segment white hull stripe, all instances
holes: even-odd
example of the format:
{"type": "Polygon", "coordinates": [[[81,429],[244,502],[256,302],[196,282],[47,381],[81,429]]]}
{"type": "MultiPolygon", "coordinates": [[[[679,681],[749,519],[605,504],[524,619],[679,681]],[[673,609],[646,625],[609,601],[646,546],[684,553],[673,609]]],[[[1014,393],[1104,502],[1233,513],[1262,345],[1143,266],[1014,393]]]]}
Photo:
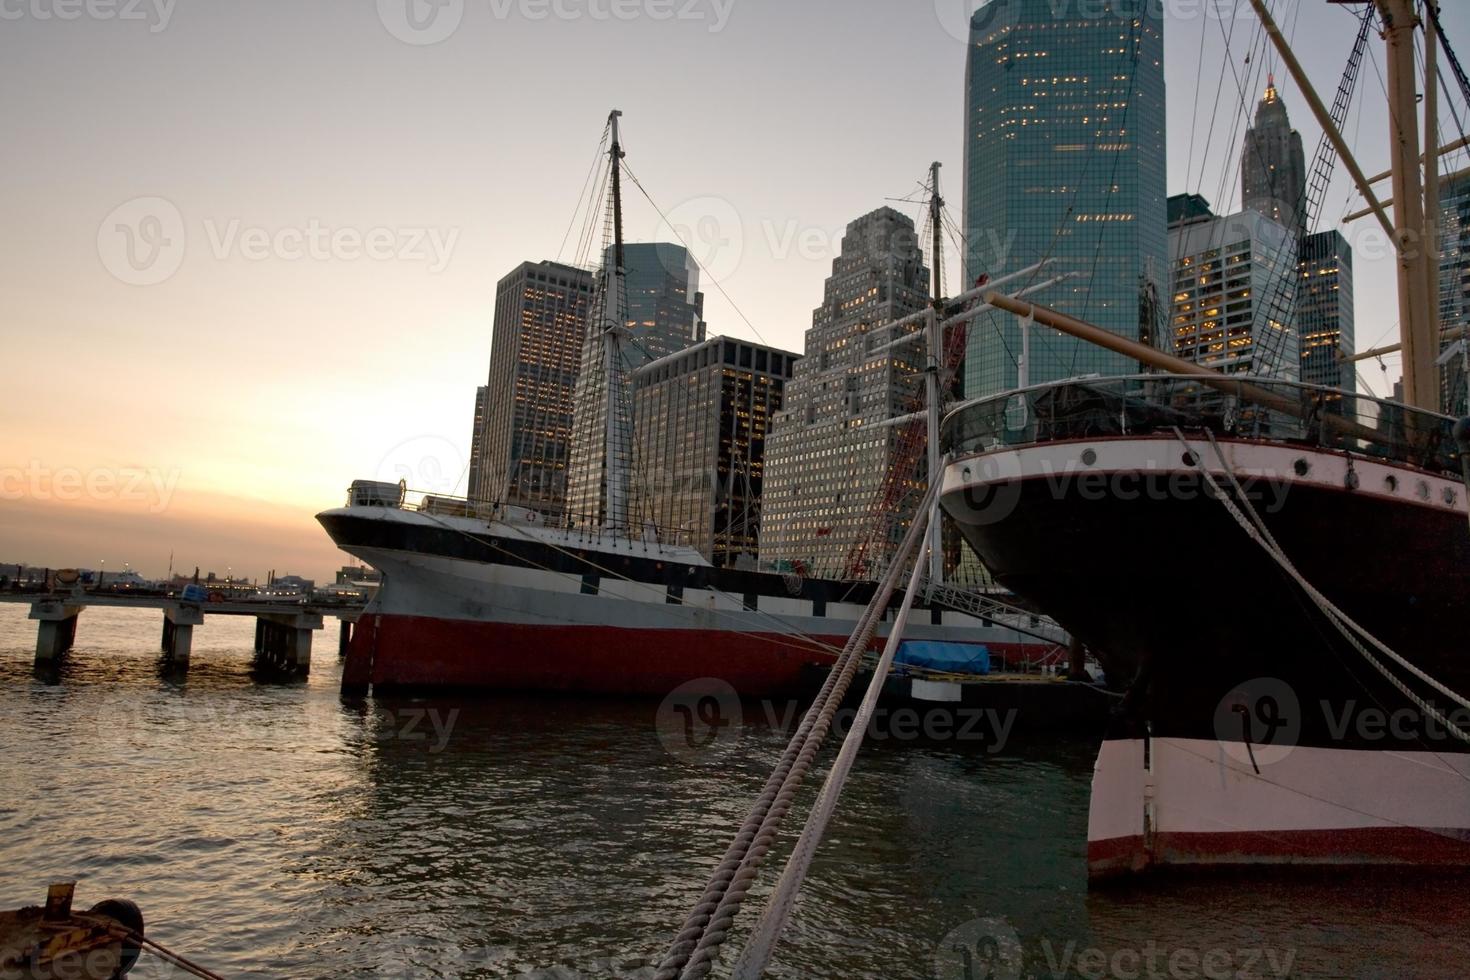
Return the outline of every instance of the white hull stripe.
{"type": "MultiPolygon", "coordinates": [[[[955,460],[945,471],[943,495],[1036,478],[1058,481],[1089,479],[1088,474],[1109,477],[1119,474],[1156,474],[1163,481],[1175,474],[1198,474],[1200,465],[1219,478],[1226,474],[1208,440],[1188,439],[1189,451],[1196,463],[1185,462],[1185,446],[1175,437],[1151,437],[1061,441],[988,452],[955,460]]],[[[1217,443],[1233,473],[1243,481],[1265,480],[1355,493],[1452,512],[1467,513],[1463,482],[1404,466],[1315,448],[1218,438],[1217,443]]]]}
{"type": "MultiPolygon", "coordinates": [[[[757,633],[800,632],[816,636],[848,635],[862,610],[861,605],[829,603],[825,617],[811,616],[811,601],[759,596],[756,611],[742,610],[740,597],[708,590],[686,590],[682,603],[669,603],[664,586],[602,577],[596,595],[582,595],[579,575],[408,552],[364,547],[347,547],[350,553],[385,573],[385,583],[374,611],[389,615],[532,625],[604,626],[609,628],[726,630],[757,633]]],[[[1001,625],[985,626],[980,619],[946,609],[938,626],[917,615],[910,621],[907,638],[979,643],[1040,645],[1038,640],[1001,625]]],[[[880,625],[879,635],[886,635],[887,623],[880,625]]]]}

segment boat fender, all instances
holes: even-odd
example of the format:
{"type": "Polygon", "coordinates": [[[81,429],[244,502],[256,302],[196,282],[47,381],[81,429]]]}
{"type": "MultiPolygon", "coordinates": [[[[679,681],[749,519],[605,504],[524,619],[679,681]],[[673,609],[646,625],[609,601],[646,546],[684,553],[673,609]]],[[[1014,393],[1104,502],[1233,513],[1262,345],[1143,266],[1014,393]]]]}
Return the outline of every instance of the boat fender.
{"type": "MultiPolygon", "coordinates": [[[[141,938],[145,932],[144,918],[137,904],[127,899],[107,899],[91,907],[89,913],[106,916],[115,920],[132,933],[141,938]]],[[[123,942],[121,959],[119,967],[109,980],[122,980],[131,970],[136,963],[141,953],[141,945],[134,939],[123,942]]]]}

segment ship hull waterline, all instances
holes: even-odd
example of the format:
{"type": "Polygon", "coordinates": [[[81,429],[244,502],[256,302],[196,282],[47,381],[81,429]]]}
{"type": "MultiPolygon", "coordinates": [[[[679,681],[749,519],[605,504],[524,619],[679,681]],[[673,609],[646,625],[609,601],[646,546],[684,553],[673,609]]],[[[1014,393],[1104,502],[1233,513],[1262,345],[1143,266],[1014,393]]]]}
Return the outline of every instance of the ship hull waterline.
{"type": "MultiPolygon", "coordinates": [[[[745,698],[796,697],[805,691],[809,667],[832,663],[851,632],[871,589],[805,580],[788,582],[775,575],[734,576],[737,589],[722,588],[730,574],[646,557],[628,559],[527,545],[514,557],[475,544],[464,534],[443,533],[406,512],[356,513],[351,507],[320,516],[337,545],[383,573],[383,586],[356,626],[344,668],[344,686],[383,692],[448,691],[513,692],[662,697],[691,682],[710,681],[745,698]],[[742,591],[774,582],[783,595],[742,591]],[[630,575],[600,574],[595,566],[630,575]]],[[[1053,648],[1018,632],[946,610],[931,609],[912,619],[906,638],[979,643],[1012,660],[1041,656],[1053,648]]],[[[889,632],[886,621],[877,630],[878,643],[889,632]]]]}
{"type": "Polygon", "coordinates": [[[1439,718],[1406,697],[1372,666],[1212,495],[1202,464],[1225,486],[1227,465],[1282,548],[1306,579],[1375,636],[1455,692],[1470,690],[1470,659],[1460,651],[1470,552],[1463,487],[1447,478],[1389,462],[1277,443],[1219,440],[1224,466],[1208,441],[1156,437],[1067,440],[958,458],[947,470],[942,503],[1000,583],[1037,605],[1097,654],[1113,684],[1127,690],[1111,718],[1095,771],[1089,822],[1089,873],[1096,880],[1150,870],[1247,865],[1408,865],[1470,868],[1470,754],[1444,723],[1470,730],[1470,710],[1415,682],[1439,718]]]}

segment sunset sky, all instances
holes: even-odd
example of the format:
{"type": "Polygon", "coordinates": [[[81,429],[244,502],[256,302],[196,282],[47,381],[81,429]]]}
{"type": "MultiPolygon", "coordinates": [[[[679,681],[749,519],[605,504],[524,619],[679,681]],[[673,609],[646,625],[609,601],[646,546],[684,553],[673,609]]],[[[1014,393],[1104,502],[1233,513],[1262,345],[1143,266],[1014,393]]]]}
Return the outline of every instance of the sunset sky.
{"type": "MultiPolygon", "coordinates": [[[[709,330],[799,349],[846,222],[913,193],[935,158],[955,217],[960,217],[966,0],[438,0],[323,0],[307,3],[206,0],[0,0],[0,82],[4,88],[0,236],[0,562],[136,568],[160,576],[168,565],[263,577],[269,568],[321,577],[344,561],[311,516],[341,502],[353,477],[404,477],[424,490],[463,491],[475,388],[487,374],[495,282],[522,260],[556,259],[610,108],[622,108],[628,162],[759,333],[706,281],[709,330]]],[[[1170,192],[1200,191],[1221,211],[1239,202],[1236,74],[1258,28],[1245,1],[1166,0],[1170,192]],[[1222,67],[1226,35],[1233,35],[1234,66],[1222,67]]],[[[1353,11],[1322,2],[1277,3],[1319,88],[1330,102],[1355,28],[1353,11]]],[[[1392,262],[1381,242],[1367,241],[1357,260],[1359,348],[1385,343],[1396,327],[1392,262]]],[[[1380,44],[1375,37],[1346,131],[1369,173],[1387,168],[1380,44]]],[[[1278,82],[1311,158],[1319,132],[1295,86],[1278,71],[1278,82]]],[[[626,227],[632,240],[662,238],[657,214],[632,191],[626,227]]],[[[1323,217],[1328,222],[1359,206],[1340,170],[1323,217]]],[[[1470,50],[1470,8],[1447,3],[1446,28],[1470,50]]],[[[1385,375],[1371,363],[1362,372],[1381,394],[1385,375]]],[[[1357,223],[1351,238],[1376,233],[1371,221],[1357,223]]],[[[1446,107],[1445,142],[1460,134],[1446,107]]]]}

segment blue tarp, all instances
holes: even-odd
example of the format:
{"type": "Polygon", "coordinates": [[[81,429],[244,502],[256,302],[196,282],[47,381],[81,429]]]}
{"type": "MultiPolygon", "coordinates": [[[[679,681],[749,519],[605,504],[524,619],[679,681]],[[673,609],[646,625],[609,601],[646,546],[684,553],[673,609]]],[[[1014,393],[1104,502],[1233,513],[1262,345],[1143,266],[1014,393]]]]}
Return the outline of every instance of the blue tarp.
{"type": "Polygon", "coordinates": [[[895,656],[895,664],[929,669],[944,672],[981,675],[989,673],[989,650],[985,645],[934,641],[902,641],[895,656]]]}

